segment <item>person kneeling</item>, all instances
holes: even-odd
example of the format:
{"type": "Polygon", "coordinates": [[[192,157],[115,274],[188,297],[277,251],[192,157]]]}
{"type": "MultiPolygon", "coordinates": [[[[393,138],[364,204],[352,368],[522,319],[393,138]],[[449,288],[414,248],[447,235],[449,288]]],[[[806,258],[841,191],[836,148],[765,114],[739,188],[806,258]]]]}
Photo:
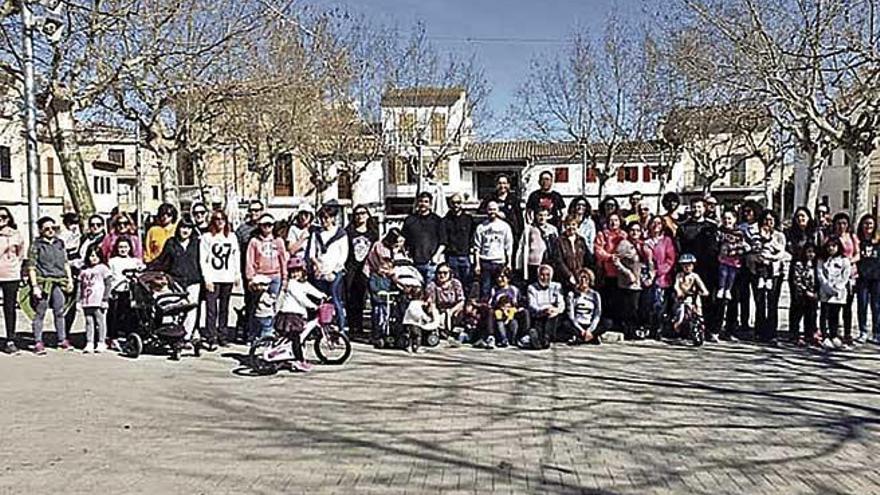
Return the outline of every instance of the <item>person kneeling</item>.
{"type": "Polygon", "coordinates": [[[584,268],[577,273],[577,284],[574,291],[568,292],[568,322],[571,328],[571,336],[567,342],[571,345],[583,343],[600,344],[601,342],[599,338],[602,332],[599,328],[602,312],[601,298],[598,292],[592,289],[594,281],[594,275],[591,270],[584,268]]]}
{"type": "Polygon", "coordinates": [[[556,334],[559,323],[559,315],[565,311],[565,303],[562,293],[561,284],[552,281],[553,277],[553,268],[548,265],[541,265],[538,270],[538,281],[528,286],[528,304],[531,321],[531,327],[527,335],[520,339],[520,346],[525,348],[540,349],[547,349],[556,338],[556,334]]]}

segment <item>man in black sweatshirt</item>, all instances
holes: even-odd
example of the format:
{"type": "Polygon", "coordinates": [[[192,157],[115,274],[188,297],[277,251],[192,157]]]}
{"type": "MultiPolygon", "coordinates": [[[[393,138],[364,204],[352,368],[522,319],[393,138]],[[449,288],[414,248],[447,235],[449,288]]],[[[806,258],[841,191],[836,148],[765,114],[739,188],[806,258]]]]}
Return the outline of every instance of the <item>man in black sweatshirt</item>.
{"type": "Polygon", "coordinates": [[[402,231],[405,241],[405,246],[416,268],[423,277],[425,285],[433,280],[436,267],[443,259],[447,241],[442,219],[432,211],[431,206],[434,197],[429,192],[422,192],[417,196],[416,211],[405,219],[402,231]]]}
{"type": "Polygon", "coordinates": [[[469,214],[464,212],[462,205],[463,199],[462,194],[456,193],[450,197],[448,202],[450,210],[443,219],[443,223],[447,242],[445,253],[447,262],[455,275],[467,292],[470,288],[472,280],[472,269],[470,255],[472,241],[474,230],[474,218],[469,214]]]}
{"type": "Polygon", "coordinates": [[[719,261],[718,225],[705,217],[706,207],[704,198],[698,198],[692,202],[691,215],[685,222],[681,223],[677,231],[678,253],[688,253],[694,255],[697,260],[695,271],[700,277],[708,289],[710,295],[702,299],[702,305],[704,309],[707,327],[711,340],[718,341],[720,314],[714,300],[717,289],[719,261]]]}

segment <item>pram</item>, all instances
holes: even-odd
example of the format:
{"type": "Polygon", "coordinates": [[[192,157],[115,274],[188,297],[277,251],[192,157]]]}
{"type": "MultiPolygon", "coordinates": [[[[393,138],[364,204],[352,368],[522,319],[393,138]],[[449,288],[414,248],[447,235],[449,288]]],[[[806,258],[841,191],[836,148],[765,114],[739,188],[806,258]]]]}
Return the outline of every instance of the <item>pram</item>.
{"type": "MultiPolygon", "coordinates": [[[[378,347],[405,349],[410,347],[410,336],[403,323],[403,316],[411,300],[408,294],[415,289],[424,289],[423,277],[409,260],[405,259],[394,260],[394,276],[400,290],[390,291],[384,291],[378,294],[382,298],[387,309],[384,321],[381,321],[378,329],[379,335],[373,339],[374,345],[378,347]]],[[[429,332],[424,335],[425,345],[436,346],[439,342],[439,331],[429,332]]]]}
{"type": "MultiPolygon", "coordinates": [[[[132,311],[137,321],[136,329],[127,335],[122,352],[129,357],[136,358],[146,350],[157,352],[169,352],[171,360],[179,360],[186,334],[183,323],[188,311],[195,309],[198,303],[189,301],[187,293],[164,272],[128,270],[124,272],[127,277],[132,311]]],[[[201,344],[199,339],[193,338],[191,343],[195,357],[200,356],[201,344]]]]}

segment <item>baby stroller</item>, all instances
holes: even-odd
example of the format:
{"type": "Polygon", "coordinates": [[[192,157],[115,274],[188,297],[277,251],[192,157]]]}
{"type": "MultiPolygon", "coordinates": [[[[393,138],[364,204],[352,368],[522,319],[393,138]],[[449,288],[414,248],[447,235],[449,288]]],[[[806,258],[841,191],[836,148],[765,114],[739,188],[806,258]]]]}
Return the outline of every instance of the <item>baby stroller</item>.
{"type": "MultiPolygon", "coordinates": [[[[405,349],[410,347],[410,337],[403,323],[403,316],[411,300],[408,294],[415,289],[422,289],[424,285],[423,277],[408,259],[399,259],[394,262],[394,275],[400,290],[379,293],[388,309],[386,318],[379,330],[381,336],[373,341],[377,347],[405,349]]],[[[429,346],[436,346],[439,342],[439,332],[429,332],[425,337],[425,344],[429,346]]]]}
{"type": "MultiPolygon", "coordinates": [[[[123,347],[123,354],[136,359],[146,350],[157,352],[169,352],[171,360],[179,360],[186,334],[183,324],[187,312],[196,307],[197,303],[189,301],[187,293],[165,273],[152,271],[139,272],[129,269],[126,273],[130,293],[131,309],[137,319],[137,325],[134,331],[128,334],[123,347]]],[[[192,344],[195,357],[200,356],[201,344],[199,339],[193,338],[192,344]]]]}

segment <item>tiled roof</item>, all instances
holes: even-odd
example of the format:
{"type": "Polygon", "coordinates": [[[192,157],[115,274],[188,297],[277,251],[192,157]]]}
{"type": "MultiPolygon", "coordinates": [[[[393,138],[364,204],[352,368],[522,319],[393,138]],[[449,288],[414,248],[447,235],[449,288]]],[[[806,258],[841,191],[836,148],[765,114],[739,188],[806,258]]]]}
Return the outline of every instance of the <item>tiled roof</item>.
{"type": "Polygon", "coordinates": [[[465,90],[461,87],[411,87],[409,88],[397,88],[389,90],[383,95],[381,102],[381,106],[386,107],[446,107],[455,104],[459,99],[463,97],[465,90]]]}
{"type": "Polygon", "coordinates": [[[758,106],[742,105],[719,105],[717,106],[703,106],[683,107],[672,110],[666,117],[666,121],[663,132],[668,140],[673,141],[706,135],[732,132],[738,130],[750,130],[754,132],[759,132],[768,128],[772,123],[772,118],[766,108],[758,106]]]}
{"type": "MultiPolygon", "coordinates": [[[[575,142],[506,141],[507,142],[493,142],[473,143],[468,145],[461,160],[463,162],[506,162],[529,161],[562,161],[579,160],[581,152],[581,146],[575,142]]],[[[656,142],[642,141],[632,141],[621,144],[617,152],[620,156],[639,153],[659,153],[659,146],[656,142]]],[[[603,153],[607,147],[603,144],[595,143],[590,145],[591,152],[597,154],[603,153]]]]}

